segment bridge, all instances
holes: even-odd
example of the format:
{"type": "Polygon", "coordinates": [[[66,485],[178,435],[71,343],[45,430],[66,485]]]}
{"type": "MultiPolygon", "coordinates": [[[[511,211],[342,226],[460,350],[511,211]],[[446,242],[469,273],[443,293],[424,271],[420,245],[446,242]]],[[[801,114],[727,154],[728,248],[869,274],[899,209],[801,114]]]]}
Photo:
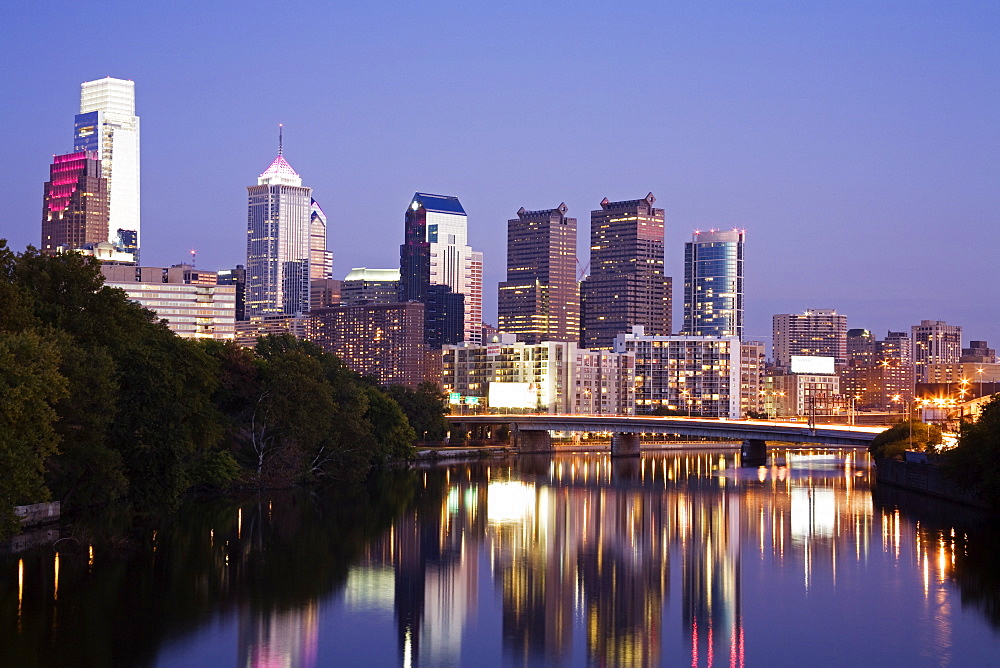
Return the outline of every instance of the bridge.
{"type": "Polygon", "coordinates": [[[508,415],[470,415],[445,417],[451,426],[463,435],[470,433],[492,431],[505,426],[509,427],[512,445],[519,453],[536,453],[554,451],[549,432],[611,433],[611,456],[636,456],[640,454],[640,435],[673,434],[671,435],[742,441],[743,460],[751,465],[766,460],[766,442],[773,441],[848,447],[866,447],[885,428],[841,425],[811,425],[799,422],[786,422],[652,416],[512,414],[508,415]]]}

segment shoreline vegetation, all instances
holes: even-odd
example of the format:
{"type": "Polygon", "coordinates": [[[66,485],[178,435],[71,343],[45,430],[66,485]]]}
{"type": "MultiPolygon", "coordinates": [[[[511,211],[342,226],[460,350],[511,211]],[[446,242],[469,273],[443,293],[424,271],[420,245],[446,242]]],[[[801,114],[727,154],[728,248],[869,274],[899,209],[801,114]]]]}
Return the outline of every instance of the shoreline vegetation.
{"type": "Polygon", "coordinates": [[[349,369],[340,359],[290,335],[261,338],[253,351],[228,341],[182,339],[151,311],[129,300],[123,291],[105,286],[97,260],[72,253],[50,257],[31,247],[16,255],[0,241],[0,468],[0,541],[20,530],[13,506],[59,500],[65,513],[125,501],[142,514],[175,510],[189,491],[282,488],[303,484],[354,485],[392,461],[413,459],[417,432],[432,440],[444,439],[446,403],[435,385],[428,383],[415,390],[400,386],[383,387],[349,369]]]}
{"type": "Polygon", "coordinates": [[[900,422],[878,435],[869,446],[869,451],[879,468],[878,482],[897,485],[921,494],[939,497],[1000,513],[1000,395],[996,395],[984,405],[977,421],[961,423],[957,446],[948,450],[941,450],[942,434],[939,427],[920,422],[900,422]],[[918,462],[906,461],[906,452],[924,453],[926,461],[918,462]]]}

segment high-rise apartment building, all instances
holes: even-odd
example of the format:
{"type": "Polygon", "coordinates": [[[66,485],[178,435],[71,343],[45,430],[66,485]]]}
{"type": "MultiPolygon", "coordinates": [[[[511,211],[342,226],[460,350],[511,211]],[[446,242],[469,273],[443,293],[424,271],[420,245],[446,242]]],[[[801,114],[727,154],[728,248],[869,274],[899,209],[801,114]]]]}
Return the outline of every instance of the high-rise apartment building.
{"type": "Polygon", "coordinates": [[[736,229],[729,231],[710,230],[706,232],[695,231],[692,241],[685,244],[684,317],[684,334],[700,336],[734,336],[742,338],[743,330],[743,264],[745,231],[736,229]]]}
{"type": "Polygon", "coordinates": [[[279,140],[279,154],[259,177],[257,185],[248,187],[248,210],[245,314],[247,318],[278,314],[289,315],[301,314],[309,311],[311,281],[331,278],[332,257],[326,250],[326,218],[312,196],[312,188],[302,186],[302,179],[285,159],[279,140]]]}
{"type": "Polygon", "coordinates": [[[108,234],[108,199],[107,180],[101,176],[101,163],[96,152],[79,151],[74,153],[54,156],[50,169],[50,179],[45,184],[40,249],[48,253],[55,253],[61,248],[69,250],[78,249],[87,244],[95,244],[106,241],[108,234]]]}
{"type": "Polygon", "coordinates": [[[800,314],[777,314],[773,316],[773,357],[775,365],[783,369],[789,369],[792,356],[809,356],[832,357],[839,366],[847,363],[847,318],[831,309],[810,309],[800,314]]]}
{"type": "Polygon", "coordinates": [[[429,348],[423,341],[424,304],[416,302],[398,302],[383,304],[357,304],[318,309],[309,315],[306,337],[325,351],[336,355],[349,367],[361,374],[374,376],[381,385],[399,384],[414,387],[425,381],[440,382],[441,372],[440,353],[429,348]]]}
{"type": "Polygon", "coordinates": [[[591,212],[591,238],[590,275],[581,283],[581,345],[589,349],[612,349],[617,334],[629,332],[634,325],[643,325],[648,335],[661,336],[671,333],[671,279],[664,276],[664,210],[653,207],[656,198],[650,193],[643,199],[611,203],[606,197],[601,203],[601,208],[591,212]]]}
{"type": "Polygon", "coordinates": [[[245,312],[246,272],[244,265],[238,265],[234,268],[217,271],[217,283],[220,285],[232,285],[235,289],[235,316],[237,321],[242,321],[246,320],[245,312]]]}
{"type": "Polygon", "coordinates": [[[102,176],[107,179],[109,215],[107,238],[100,241],[110,241],[118,250],[131,253],[138,262],[140,243],[140,119],[135,114],[135,98],[134,81],[107,78],[81,83],[81,96],[80,113],[75,116],[74,139],[74,151],[95,152],[102,163],[102,176]]]}
{"type": "Polygon", "coordinates": [[[717,417],[737,419],[743,416],[741,393],[742,346],[737,337],[683,336],[664,336],[646,335],[642,326],[634,326],[632,331],[618,335],[615,340],[615,351],[635,353],[636,413],[641,415],[664,409],[701,417],[717,417]]]}
{"type": "Polygon", "coordinates": [[[519,340],[528,343],[540,343],[544,341],[578,342],[580,333],[579,287],[576,278],[576,242],[577,220],[566,215],[568,208],[564,202],[554,209],[531,211],[519,208],[516,219],[508,219],[507,265],[507,280],[498,285],[498,330],[515,334],[519,340]]]}
{"type": "Polygon", "coordinates": [[[400,301],[420,301],[427,304],[425,334],[427,343],[435,347],[460,342],[481,343],[482,321],[482,285],[483,255],[467,244],[467,215],[457,197],[415,193],[406,211],[404,243],[400,246],[400,301]]]}
{"type": "Polygon", "coordinates": [[[927,364],[948,364],[957,363],[961,355],[961,340],[962,330],[961,326],[948,325],[945,321],[922,320],[920,324],[911,327],[912,339],[913,360],[916,370],[916,378],[918,382],[927,382],[928,378],[927,369],[927,364]]]}

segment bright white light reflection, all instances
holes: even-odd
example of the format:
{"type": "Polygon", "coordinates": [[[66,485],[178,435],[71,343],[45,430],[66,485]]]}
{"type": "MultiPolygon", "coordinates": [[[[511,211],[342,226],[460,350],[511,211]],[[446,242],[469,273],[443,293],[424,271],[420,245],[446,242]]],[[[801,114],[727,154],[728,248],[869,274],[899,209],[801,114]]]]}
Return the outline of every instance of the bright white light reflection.
{"type": "Polygon", "coordinates": [[[535,484],[519,482],[492,482],[488,485],[487,496],[487,518],[489,523],[511,523],[522,522],[527,519],[533,517],[535,506],[535,484]]]}
{"type": "Polygon", "coordinates": [[[344,598],[346,606],[350,609],[360,610],[365,609],[391,614],[394,609],[395,583],[395,573],[391,567],[356,567],[349,570],[344,590],[344,598]]]}

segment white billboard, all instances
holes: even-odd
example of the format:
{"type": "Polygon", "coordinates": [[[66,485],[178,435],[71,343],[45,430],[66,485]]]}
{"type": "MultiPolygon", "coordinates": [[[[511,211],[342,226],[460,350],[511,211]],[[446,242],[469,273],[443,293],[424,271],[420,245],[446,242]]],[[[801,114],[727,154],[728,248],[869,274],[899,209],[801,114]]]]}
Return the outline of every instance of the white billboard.
{"type": "Polygon", "coordinates": [[[493,382],[489,383],[488,400],[490,408],[536,408],[537,400],[534,390],[533,384],[524,382],[517,383],[513,382],[493,382]]]}
{"type": "Polygon", "coordinates": [[[833,375],[835,372],[835,358],[831,357],[807,356],[796,356],[794,355],[790,357],[791,365],[791,372],[795,374],[833,375]]]}

